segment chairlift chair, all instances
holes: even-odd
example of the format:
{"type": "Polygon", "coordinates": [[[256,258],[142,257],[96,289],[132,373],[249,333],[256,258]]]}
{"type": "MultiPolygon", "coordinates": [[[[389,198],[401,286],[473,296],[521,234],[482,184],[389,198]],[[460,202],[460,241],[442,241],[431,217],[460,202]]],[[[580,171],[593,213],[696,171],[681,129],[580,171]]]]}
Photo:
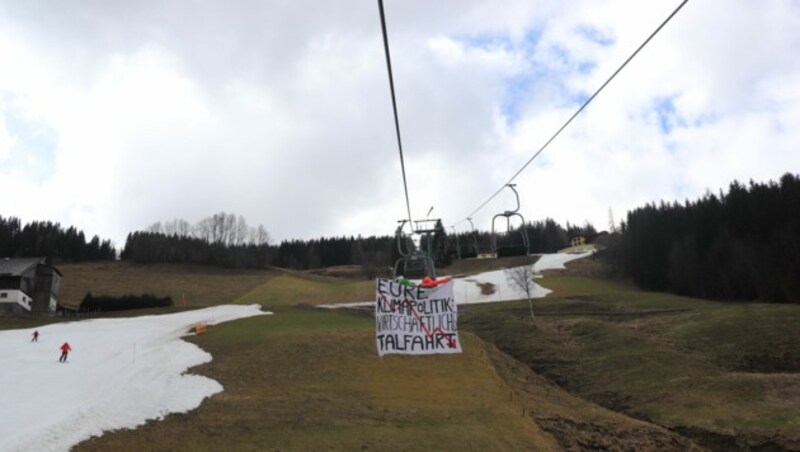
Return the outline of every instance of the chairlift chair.
{"type": "Polygon", "coordinates": [[[430,257],[420,252],[415,252],[413,255],[402,257],[395,262],[394,273],[394,277],[404,277],[408,279],[422,279],[427,276],[434,278],[436,277],[434,262],[430,257]]]}
{"type": "MultiPolygon", "coordinates": [[[[399,225],[396,231],[396,237],[400,258],[396,260],[393,274],[394,278],[403,277],[410,279],[421,279],[427,276],[434,278],[436,277],[436,271],[433,259],[428,255],[417,248],[414,243],[411,237],[404,232],[404,227],[408,220],[399,220],[399,225]]],[[[412,233],[417,233],[417,231],[412,231],[412,233]]]]}
{"type": "Polygon", "coordinates": [[[523,216],[518,211],[520,207],[518,192],[514,188],[515,184],[506,184],[514,192],[517,204],[517,207],[513,210],[505,211],[494,216],[492,222],[492,248],[497,257],[520,256],[525,256],[529,254],[530,247],[525,226],[525,221],[523,216]],[[510,239],[511,229],[511,224],[510,219],[518,216],[521,221],[520,231],[521,241],[514,243],[506,243],[498,245],[497,240],[497,235],[495,227],[495,222],[498,217],[504,217],[507,223],[507,227],[505,237],[510,239]]]}

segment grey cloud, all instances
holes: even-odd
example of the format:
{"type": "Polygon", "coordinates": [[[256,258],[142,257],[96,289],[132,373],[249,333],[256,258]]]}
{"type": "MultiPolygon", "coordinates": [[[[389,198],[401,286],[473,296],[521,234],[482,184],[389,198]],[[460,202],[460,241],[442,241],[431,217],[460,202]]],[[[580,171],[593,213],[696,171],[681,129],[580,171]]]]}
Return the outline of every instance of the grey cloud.
{"type": "MultiPolygon", "coordinates": [[[[202,113],[196,118],[167,118],[163,124],[140,129],[117,145],[112,187],[97,187],[111,194],[111,206],[90,221],[79,212],[73,215],[85,230],[122,241],[126,232],[178,216],[193,222],[220,210],[245,216],[250,224],[263,223],[277,239],[338,234],[389,233],[405,211],[377,8],[374,1],[289,1],[191,2],[147,1],[20,2],[0,1],[0,37],[11,36],[43,55],[64,87],[84,96],[108,71],[110,58],[120,58],[136,66],[133,56],[152,51],[172,65],[167,70],[186,82],[202,113]]],[[[448,225],[461,219],[504,183],[577,106],[576,96],[593,91],[644,37],[630,30],[658,15],[640,6],[642,16],[624,16],[629,9],[620,2],[570,4],[567,8],[561,2],[385,1],[414,217],[423,216],[431,204],[448,225]],[[473,48],[459,59],[449,59],[432,45],[439,38],[461,43],[496,34],[509,41],[501,50],[518,59],[519,68],[488,64],[473,48]],[[510,122],[501,115],[512,78],[519,76],[531,78],[518,99],[520,120],[510,122]],[[615,38],[611,45],[586,47],[586,37],[571,34],[582,26],[594,27],[615,38]],[[543,47],[532,49],[524,37],[533,30],[543,33],[543,47]],[[566,64],[554,62],[553,44],[575,57],[566,64]],[[576,60],[595,64],[593,71],[578,71],[576,60]]],[[[690,191],[742,174],[732,167],[713,175],[683,169],[721,157],[702,136],[709,129],[717,138],[729,134],[733,145],[742,114],[765,109],[750,93],[774,78],[788,81],[800,70],[790,57],[800,49],[797,17],[783,11],[796,3],[769,1],[754,18],[751,2],[691,2],[671,26],[520,180],[524,208],[532,219],[549,216],[581,223],[585,218],[604,226],[610,204],[619,218],[638,202],[676,196],[675,185],[690,191]],[[721,121],[710,129],[678,126],[669,137],[660,131],[646,111],[657,96],[675,96],[677,113],[686,124],[711,113],[721,121]],[[739,32],[747,23],[759,31],[739,32]],[[720,24],[710,28],[710,16],[720,24]]],[[[770,154],[770,162],[758,174],[800,169],[800,161],[770,154]]],[[[753,135],[764,133],[764,145],[784,150],[794,137],[754,128],[753,135]]],[[[480,214],[484,225],[511,201],[502,197],[480,214]]],[[[782,122],[797,102],[785,96],[773,96],[785,104],[771,118],[782,122]]],[[[52,205],[37,211],[41,218],[67,208],[52,205]]],[[[125,119],[124,112],[109,111],[107,117],[125,119]]],[[[672,8],[674,2],[659,2],[658,11],[672,8]]],[[[100,209],[91,198],[78,203],[100,209]]],[[[170,107],[154,101],[153,112],[170,107]]]]}

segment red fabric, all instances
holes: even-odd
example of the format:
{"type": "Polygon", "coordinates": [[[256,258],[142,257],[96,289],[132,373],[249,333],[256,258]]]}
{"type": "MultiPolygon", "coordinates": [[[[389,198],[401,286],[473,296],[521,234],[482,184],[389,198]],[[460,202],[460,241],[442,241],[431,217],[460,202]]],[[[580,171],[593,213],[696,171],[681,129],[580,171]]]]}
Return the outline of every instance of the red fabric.
{"type": "Polygon", "coordinates": [[[424,288],[433,288],[450,281],[450,278],[443,278],[436,280],[427,276],[422,279],[420,286],[424,288]]]}
{"type": "Polygon", "coordinates": [[[67,352],[71,351],[71,348],[69,344],[68,343],[64,343],[60,348],[62,352],[67,352]]]}

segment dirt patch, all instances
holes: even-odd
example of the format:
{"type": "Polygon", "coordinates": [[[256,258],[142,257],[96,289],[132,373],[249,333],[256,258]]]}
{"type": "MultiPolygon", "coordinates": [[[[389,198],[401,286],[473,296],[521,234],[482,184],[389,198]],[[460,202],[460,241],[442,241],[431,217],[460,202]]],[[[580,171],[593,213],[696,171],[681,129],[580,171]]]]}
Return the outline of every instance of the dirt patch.
{"type": "Polygon", "coordinates": [[[481,294],[486,295],[490,295],[495,293],[496,289],[495,285],[491,283],[479,283],[475,283],[480,287],[481,291],[481,294]]]}

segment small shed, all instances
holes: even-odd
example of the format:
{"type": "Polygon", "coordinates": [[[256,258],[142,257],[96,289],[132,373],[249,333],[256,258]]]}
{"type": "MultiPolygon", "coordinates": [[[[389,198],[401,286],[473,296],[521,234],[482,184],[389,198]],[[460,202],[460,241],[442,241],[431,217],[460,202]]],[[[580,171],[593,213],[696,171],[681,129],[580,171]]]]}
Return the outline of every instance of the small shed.
{"type": "Polygon", "coordinates": [[[46,263],[46,258],[0,258],[0,313],[23,314],[54,314],[59,304],[59,290],[61,275],[60,271],[54,267],[46,263]]]}
{"type": "Polygon", "coordinates": [[[573,235],[570,239],[570,246],[576,246],[585,245],[587,242],[586,236],[582,234],[575,234],[577,235],[573,235]]]}

